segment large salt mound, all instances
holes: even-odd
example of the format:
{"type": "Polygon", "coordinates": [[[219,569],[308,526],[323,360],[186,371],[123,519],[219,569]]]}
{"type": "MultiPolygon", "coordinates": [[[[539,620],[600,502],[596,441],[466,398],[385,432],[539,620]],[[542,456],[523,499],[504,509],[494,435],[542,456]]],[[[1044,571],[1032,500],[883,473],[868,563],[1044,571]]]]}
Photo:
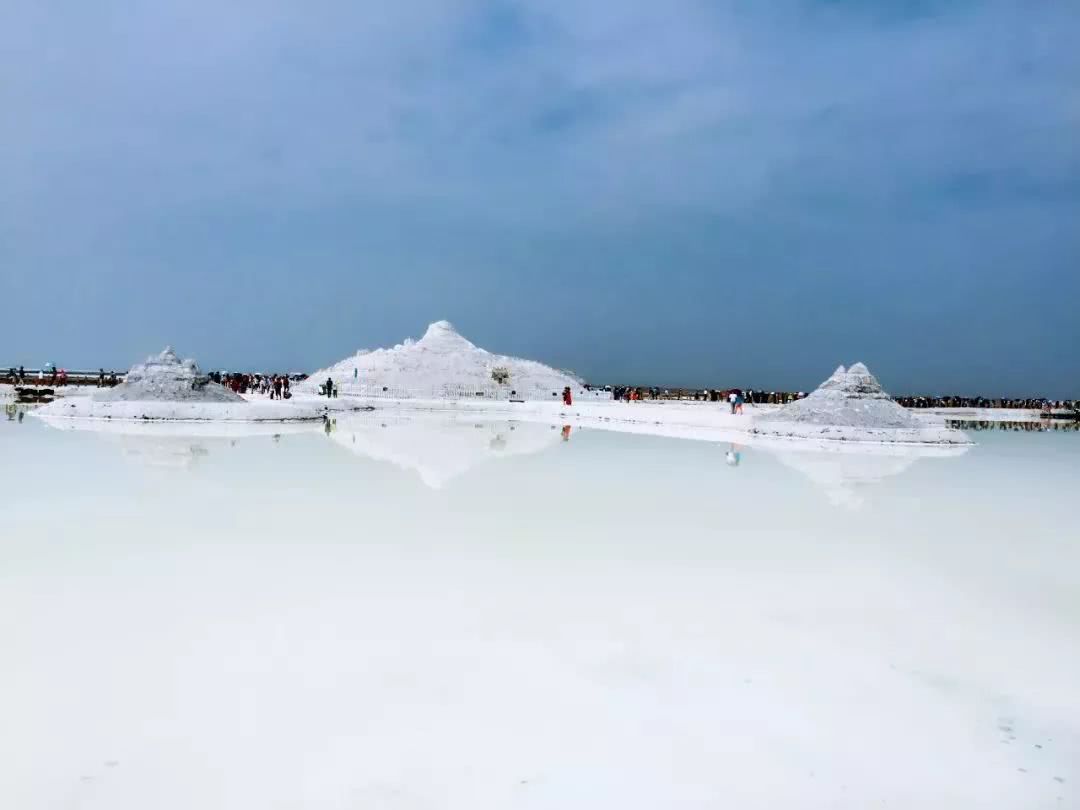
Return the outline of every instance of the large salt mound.
{"type": "Polygon", "coordinates": [[[208,376],[202,375],[194,359],[181,360],[170,346],[158,355],[149,357],[145,362],[134,365],[129,371],[123,383],[111,389],[104,389],[95,393],[92,398],[97,401],[146,401],[236,403],[245,401],[241,396],[226,388],[210,381],[208,376]]]}
{"type": "Polygon", "coordinates": [[[533,361],[492,353],[476,346],[457,332],[448,321],[438,321],[430,325],[419,341],[408,340],[390,349],[364,350],[328,368],[316,372],[298,389],[313,392],[330,377],[343,394],[368,397],[455,399],[464,398],[557,400],[568,385],[577,398],[610,398],[610,394],[585,391],[582,381],[570,374],[533,361]]]}
{"type": "Polygon", "coordinates": [[[857,363],[846,370],[842,365],[811,394],[778,410],[758,417],[750,433],[768,436],[856,441],[891,442],[922,444],[971,444],[963,432],[928,425],[892,400],[863,363],[857,363]]]}

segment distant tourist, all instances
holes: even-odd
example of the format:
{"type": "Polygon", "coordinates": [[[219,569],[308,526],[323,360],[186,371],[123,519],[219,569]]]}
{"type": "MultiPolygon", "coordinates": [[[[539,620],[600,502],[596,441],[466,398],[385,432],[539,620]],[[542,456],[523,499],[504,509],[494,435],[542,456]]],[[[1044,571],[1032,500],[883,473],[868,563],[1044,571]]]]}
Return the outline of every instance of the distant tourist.
{"type": "Polygon", "coordinates": [[[333,397],[334,384],[332,378],[328,377],[328,378],[325,384],[325,391],[327,398],[333,397]]]}
{"type": "Polygon", "coordinates": [[[737,392],[735,402],[735,413],[739,415],[743,415],[744,398],[741,392],[737,392]]]}
{"type": "Polygon", "coordinates": [[[562,397],[564,405],[568,407],[572,405],[572,395],[571,388],[567,386],[564,389],[562,397]]]}
{"type": "Polygon", "coordinates": [[[728,393],[728,400],[730,407],[730,412],[733,416],[736,412],[736,401],[737,397],[736,392],[733,390],[728,393]]]}

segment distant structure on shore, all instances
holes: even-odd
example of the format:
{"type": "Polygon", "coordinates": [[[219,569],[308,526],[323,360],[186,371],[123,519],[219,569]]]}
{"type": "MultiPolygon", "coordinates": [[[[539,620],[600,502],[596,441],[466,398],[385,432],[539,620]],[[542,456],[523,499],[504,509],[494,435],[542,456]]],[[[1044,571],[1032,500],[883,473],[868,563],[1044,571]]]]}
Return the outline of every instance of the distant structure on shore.
{"type": "Polygon", "coordinates": [[[533,400],[558,401],[569,387],[575,399],[610,399],[610,392],[590,389],[572,373],[558,370],[538,362],[489,352],[476,346],[464,337],[447,321],[438,321],[429,325],[423,337],[416,341],[409,339],[392,348],[364,350],[329,367],[315,372],[297,388],[315,393],[329,377],[342,395],[395,398],[533,400]]]}

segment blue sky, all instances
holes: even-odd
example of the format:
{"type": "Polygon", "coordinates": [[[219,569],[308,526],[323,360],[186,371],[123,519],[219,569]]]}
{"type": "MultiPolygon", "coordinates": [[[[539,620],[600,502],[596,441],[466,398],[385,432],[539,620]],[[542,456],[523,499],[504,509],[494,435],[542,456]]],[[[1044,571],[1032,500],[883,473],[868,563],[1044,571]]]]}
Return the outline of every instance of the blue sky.
{"type": "Polygon", "coordinates": [[[1080,14],[1075,2],[937,2],[606,0],[343,2],[78,2],[13,0],[0,34],[0,363],[125,366],[168,343],[209,367],[315,368],[363,347],[392,344],[445,317],[481,346],[572,368],[595,380],[697,385],[810,387],[841,363],[865,360],[891,390],[1080,394],[1080,14]]]}

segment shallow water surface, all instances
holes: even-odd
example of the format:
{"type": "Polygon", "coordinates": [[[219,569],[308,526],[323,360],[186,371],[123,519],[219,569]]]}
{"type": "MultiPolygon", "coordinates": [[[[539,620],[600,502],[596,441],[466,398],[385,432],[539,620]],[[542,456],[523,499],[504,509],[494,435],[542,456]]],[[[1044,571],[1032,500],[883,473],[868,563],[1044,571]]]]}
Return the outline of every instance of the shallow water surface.
{"type": "Polygon", "coordinates": [[[0,806],[23,809],[412,808],[651,808],[902,807],[1056,808],[1080,806],[1080,540],[1073,502],[1080,479],[1080,433],[980,431],[976,448],[943,457],[694,442],[536,424],[391,416],[377,412],[268,435],[244,435],[203,427],[109,425],[102,432],[50,427],[35,418],[0,420],[0,650],[0,806]]]}

